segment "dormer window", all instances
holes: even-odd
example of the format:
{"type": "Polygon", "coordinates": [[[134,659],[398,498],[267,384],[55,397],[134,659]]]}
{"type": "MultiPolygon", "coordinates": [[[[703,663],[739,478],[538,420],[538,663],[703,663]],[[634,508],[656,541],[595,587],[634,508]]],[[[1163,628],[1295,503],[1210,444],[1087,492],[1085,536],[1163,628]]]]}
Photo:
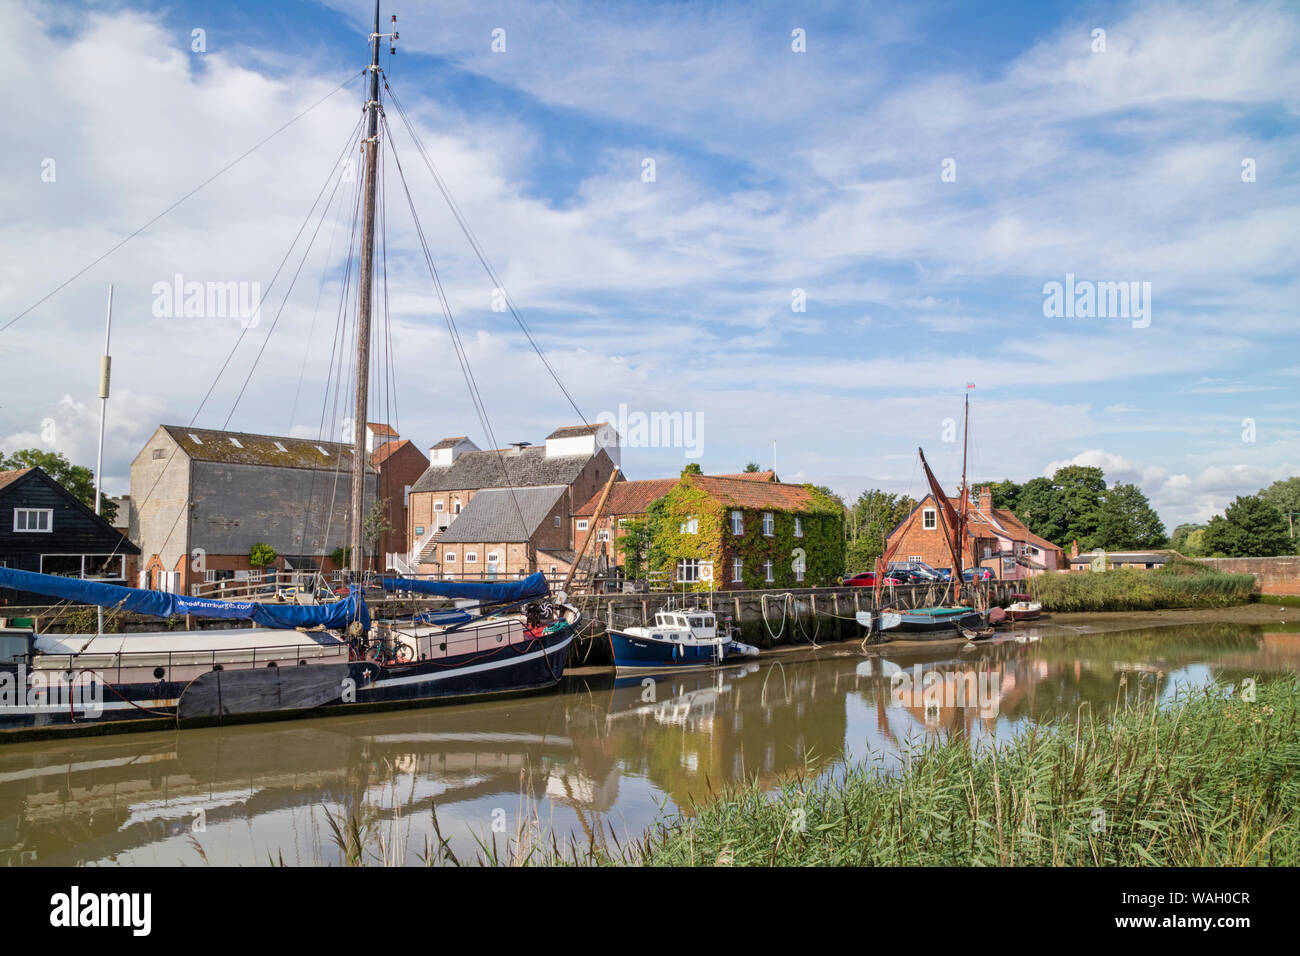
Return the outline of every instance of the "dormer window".
{"type": "Polygon", "coordinates": [[[243,448],[242,443],[236,438],[232,436],[229,436],[229,442],[235,447],[241,449],[243,448]]]}

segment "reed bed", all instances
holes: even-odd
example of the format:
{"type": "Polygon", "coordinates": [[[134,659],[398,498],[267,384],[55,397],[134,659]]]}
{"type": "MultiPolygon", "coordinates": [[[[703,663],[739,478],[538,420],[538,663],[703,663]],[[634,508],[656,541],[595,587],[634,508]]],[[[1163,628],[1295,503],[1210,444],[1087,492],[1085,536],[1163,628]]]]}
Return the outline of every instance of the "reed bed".
{"type": "Polygon", "coordinates": [[[1029,581],[1029,591],[1047,612],[1069,612],[1138,611],[1184,608],[1215,608],[1239,605],[1250,601],[1255,584],[1254,575],[1226,573],[1194,562],[1177,561],[1158,569],[1150,570],[1119,568],[1100,573],[1074,572],[1057,572],[1036,576],[1029,581]]]}
{"type": "Polygon", "coordinates": [[[1172,706],[1120,709],[1104,720],[1083,709],[1074,719],[1032,728],[1002,747],[975,748],[960,738],[911,750],[902,773],[887,774],[882,757],[851,766],[832,780],[803,775],[770,794],[754,784],[729,789],[698,806],[695,816],[668,819],[639,840],[622,846],[555,847],[532,858],[531,863],[598,865],[768,865],[1191,866],[1297,865],[1300,861],[1300,717],[1295,676],[1256,687],[1253,703],[1221,686],[1179,694],[1172,706]]]}

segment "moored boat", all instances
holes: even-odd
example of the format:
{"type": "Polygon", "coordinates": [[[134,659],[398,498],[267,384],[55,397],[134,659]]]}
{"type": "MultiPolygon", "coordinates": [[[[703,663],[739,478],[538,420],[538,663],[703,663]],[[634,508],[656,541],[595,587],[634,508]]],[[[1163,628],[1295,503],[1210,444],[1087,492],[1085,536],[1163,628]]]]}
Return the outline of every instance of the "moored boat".
{"type": "Polygon", "coordinates": [[[714,612],[701,609],[670,609],[657,612],[653,626],[609,629],[609,638],[616,671],[643,670],[658,670],[719,665],[729,658],[758,656],[759,652],[755,647],[735,641],[731,629],[719,630],[714,612]]]}
{"type": "Polygon", "coordinates": [[[1030,595],[1024,594],[1016,594],[1011,596],[1014,601],[1006,607],[1006,614],[1014,621],[1026,621],[1038,619],[1041,615],[1042,607],[1040,603],[1032,600],[1030,595]]]}

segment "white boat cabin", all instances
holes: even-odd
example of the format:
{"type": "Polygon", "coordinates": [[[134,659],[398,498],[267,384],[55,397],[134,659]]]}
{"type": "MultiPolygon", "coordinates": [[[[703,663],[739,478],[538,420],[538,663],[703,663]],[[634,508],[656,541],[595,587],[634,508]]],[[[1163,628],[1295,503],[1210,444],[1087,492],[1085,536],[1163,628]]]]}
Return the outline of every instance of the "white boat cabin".
{"type": "Polygon", "coordinates": [[[684,644],[714,644],[720,641],[725,642],[727,638],[719,637],[716,618],[712,611],[694,610],[664,610],[656,612],[654,626],[647,628],[639,628],[633,629],[654,640],[680,642],[684,644]]]}

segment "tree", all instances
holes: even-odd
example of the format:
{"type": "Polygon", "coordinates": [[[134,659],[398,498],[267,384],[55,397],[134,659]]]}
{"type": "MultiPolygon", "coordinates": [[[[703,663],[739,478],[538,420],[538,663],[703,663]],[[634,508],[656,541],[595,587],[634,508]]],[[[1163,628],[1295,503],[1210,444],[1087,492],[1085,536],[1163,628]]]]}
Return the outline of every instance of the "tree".
{"type": "Polygon", "coordinates": [[[350,564],[350,546],[341,546],[335,548],[330,555],[331,560],[337,568],[346,569],[350,564]]]}
{"type": "Polygon", "coordinates": [[[1010,510],[1014,512],[1018,503],[1022,486],[1008,479],[1003,481],[985,483],[991,489],[993,508],[1010,510]]]}
{"type": "Polygon", "coordinates": [[[624,567],[627,578],[634,580],[642,579],[648,570],[653,536],[650,522],[646,519],[633,519],[623,526],[623,534],[617,538],[617,546],[624,557],[624,567]]]}
{"type": "Polygon", "coordinates": [[[699,475],[703,474],[701,466],[698,463],[692,462],[685,467],[681,473],[683,475],[690,474],[699,475]]]}
{"type": "Polygon", "coordinates": [[[1188,535],[1185,544],[1185,550],[1180,550],[1183,555],[1190,557],[1202,557],[1209,556],[1205,543],[1206,527],[1202,526],[1195,529],[1188,535]]]}
{"type": "MultiPolygon", "coordinates": [[[[1186,523],[1176,526],[1170,540],[1169,547],[1188,557],[1202,556],[1193,551],[1192,536],[1195,532],[1202,530],[1207,526],[1203,524],[1186,523]]],[[[1197,539],[1198,543],[1204,536],[1197,539]]]]}
{"type": "Polygon", "coordinates": [[[1022,486],[1014,513],[1035,533],[1068,550],[1072,541],[1079,540],[1081,549],[1093,548],[1100,521],[1101,506],[1106,487],[1103,470],[1095,467],[1072,465],[1059,468],[1050,479],[1036,477],[1022,486]]]}
{"type": "Polygon", "coordinates": [[[1267,557],[1290,553],[1291,545],[1287,522],[1278,508],[1259,496],[1241,496],[1228,505],[1223,515],[1216,515],[1205,530],[1204,547],[1210,554],[1221,554],[1231,557],[1267,557]]]}
{"type": "MultiPolygon", "coordinates": [[[[35,449],[23,449],[8,456],[0,455],[0,470],[15,470],[31,467],[38,467],[93,511],[95,501],[94,474],[88,467],[73,465],[63,454],[35,449]]],[[[108,496],[101,493],[101,516],[111,523],[117,518],[117,504],[108,496]]]]}
{"type": "Polygon", "coordinates": [[[372,551],[376,551],[381,537],[387,532],[391,530],[391,525],[387,518],[388,498],[375,498],[362,521],[362,531],[364,539],[370,546],[372,551]]]}
{"type": "Polygon", "coordinates": [[[757,463],[750,460],[743,469],[744,473],[755,473],[761,471],[761,466],[757,463]]]}
{"type": "Polygon", "coordinates": [[[1066,524],[1063,500],[1050,479],[1043,477],[1036,477],[1023,485],[1013,512],[1034,533],[1068,550],[1070,542],[1066,536],[1066,524]]]}
{"type": "Polygon", "coordinates": [[[274,562],[279,555],[274,548],[268,544],[259,542],[253,545],[249,553],[249,562],[251,566],[258,568],[264,567],[274,562]]]}
{"type": "Polygon", "coordinates": [[[846,550],[846,570],[851,573],[874,569],[876,560],[883,554],[886,536],[916,507],[917,502],[911,497],[876,489],[862,491],[850,511],[848,529],[849,544],[846,550]]]}
{"type": "Polygon", "coordinates": [[[1090,542],[1091,547],[1112,550],[1162,548],[1167,542],[1164,525],[1137,485],[1118,483],[1106,491],[1099,508],[1097,530],[1090,542]]]}
{"type": "MultiPolygon", "coordinates": [[[[1292,477],[1275,482],[1267,488],[1260,491],[1258,496],[1276,507],[1284,516],[1289,518],[1288,525],[1290,536],[1294,542],[1300,525],[1300,477],[1292,477]]],[[[1293,543],[1290,549],[1294,552],[1296,547],[1293,543]]]]}

